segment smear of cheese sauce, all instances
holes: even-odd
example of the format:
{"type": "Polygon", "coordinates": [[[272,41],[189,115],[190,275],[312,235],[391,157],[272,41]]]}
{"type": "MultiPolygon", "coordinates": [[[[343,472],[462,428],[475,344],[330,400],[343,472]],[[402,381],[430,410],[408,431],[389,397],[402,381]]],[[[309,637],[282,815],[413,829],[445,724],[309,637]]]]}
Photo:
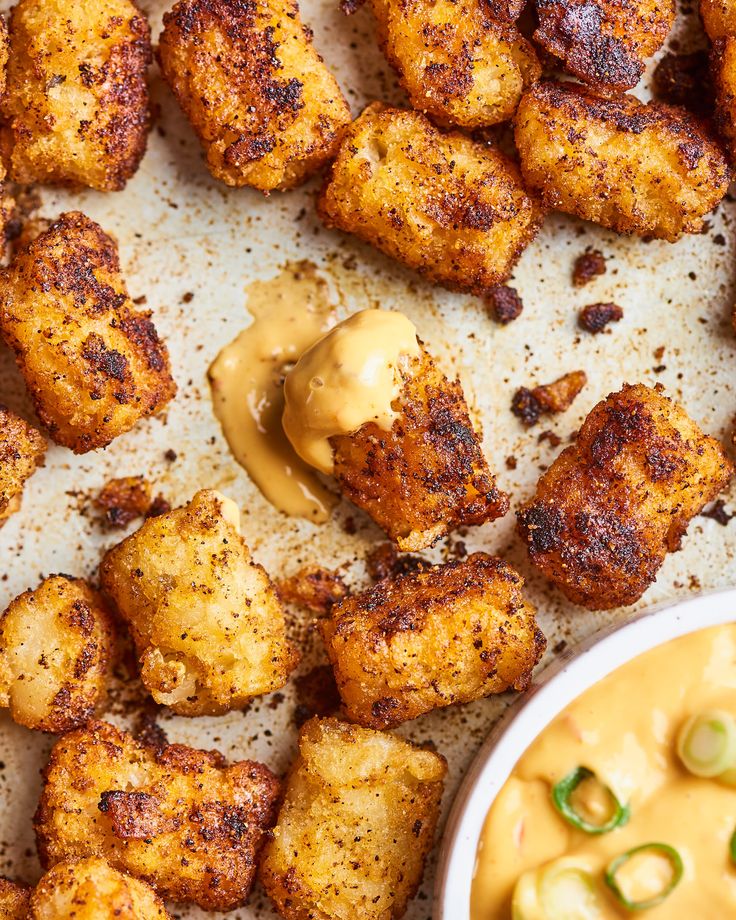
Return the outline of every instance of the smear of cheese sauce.
{"type": "Polygon", "coordinates": [[[717,920],[736,916],[736,869],[729,860],[729,841],[736,828],[736,789],[714,781],[696,778],[687,772],[676,755],[676,736],[687,717],[706,708],[723,708],[736,714],[736,628],[735,624],[706,629],[673,641],[638,657],[585,692],[545,729],[524,754],[490,810],[479,845],[471,899],[471,920],[508,920],[511,916],[511,898],[515,883],[523,872],[564,856],[573,856],[594,875],[602,908],[599,918],[607,920],[633,916],[617,903],[602,881],[609,860],[642,843],[663,842],[678,850],[684,861],[684,878],[662,904],[634,915],[653,920],[717,920]],[[631,808],[630,823],[607,834],[593,837],[568,825],[551,804],[551,787],[578,766],[587,766],[631,808]]]}

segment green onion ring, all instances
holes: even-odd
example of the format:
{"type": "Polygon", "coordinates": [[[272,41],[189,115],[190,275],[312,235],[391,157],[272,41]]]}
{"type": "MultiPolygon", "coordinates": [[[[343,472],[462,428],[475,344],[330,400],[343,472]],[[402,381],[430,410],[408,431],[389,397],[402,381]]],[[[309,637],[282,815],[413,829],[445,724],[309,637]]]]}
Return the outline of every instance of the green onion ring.
{"type": "Polygon", "coordinates": [[[589,769],[581,766],[572,771],[555,785],[552,790],[552,798],[555,808],[568,823],[580,830],[592,835],[599,835],[607,833],[626,824],[630,816],[630,810],[628,805],[623,805],[608,786],[603,787],[610,797],[613,807],[613,813],[609,821],[602,825],[591,824],[575,811],[570,801],[572,794],[583,781],[590,779],[595,779],[599,782],[595,773],[589,769]]]}
{"type": "Polygon", "coordinates": [[[729,850],[732,863],[736,866],[736,830],[735,830],[730,839],[729,850]]]}
{"type": "Polygon", "coordinates": [[[725,774],[724,781],[729,782],[728,774],[736,764],[736,720],[730,712],[717,709],[709,709],[691,716],[683,725],[678,735],[677,750],[680,759],[687,770],[694,775],[703,778],[716,778],[725,774]]]}
{"type": "Polygon", "coordinates": [[[672,847],[663,843],[647,843],[631,849],[612,860],[605,871],[605,881],[619,902],[627,909],[631,911],[638,911],[650,909],[660,904],[667,898],[682,879],[684,869],[681,855],[672,847]],[[645,901],[631,901],[625,896],[616,879],[616,874],[624,864],[637,854],[645,851],[653,851],[664,855],[668,860],[672,869],[672,879],[661,893],[645,901]]]}

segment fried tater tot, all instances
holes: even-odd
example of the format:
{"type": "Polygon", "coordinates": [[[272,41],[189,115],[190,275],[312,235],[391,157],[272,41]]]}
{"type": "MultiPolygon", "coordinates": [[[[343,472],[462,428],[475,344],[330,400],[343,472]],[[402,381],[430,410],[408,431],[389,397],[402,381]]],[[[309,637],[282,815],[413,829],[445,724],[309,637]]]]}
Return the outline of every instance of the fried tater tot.
{"type": "Polygon", "coordinates": [[[336,160],[332,165],[318,201],[318,213],[326,226],[352,233],[388,255],[423,274],[429,280],[453,289],[480,293],[507,279],[519,256],[538,230],[543,214],[539,203],[525,191],[515,165],[502,153],[456,132],[441,133],[422,114],[373,104],[344,132],[336,160]]]}
{"type": "Polygon", "coordinates": [[[539,23],[533,37],[546,51],[560,60],[567,71],[601,93],[614,93],[633,88],[642,76],[646,62],[663,44],[675,20],[676,7],[675,0],[535,0],[539,23]]]}
{"type": "Polygon", "coordinates": [[[736,33],[728,38],[716,40],[711,51],[710,64],[716,97],[715,121],[716,127],[726,145],[730,161],[736,163],[736,33]]]}
{"type": "Polygon", "coordinates": [[[312,44],[311,31],[302,24],[296,0],[255,0],[250,4],[239,0],[180,0],[165,17],[158,52],[162,72],[203,145],[211,175],[231,186],[249,186],[265,191],[289,189],[303,182],[333,156],[340,128],[350,122],[350,111],[338,85],[312,44]]]}
{"type": "Polygon", "coordinates": [[[167,349],[158,336],[148,313],[135,310],[121,274],[116,242],[93,221],[78,211],[64,214],[24,249],[0,278],[0,334],[14,352],[39,417],[55,441],[79,453],[103,447],[135,425],[141,417],[160,411],[177,391],[171,376],[167,349]]]}
{"type": "Polygon", "coordinates": [[[522,597],[523,578],[502,560],[477,552],[467,558],[381,581],[366,592],[349,596],[334,606],[330,618],[318,621],[348,719],[375,729],[389,728],[437,708],[470,701],[512,688],[522,690],[528,686],[532,672],[547,644],[536,623],[534,608],[522,597]]]}
{"type": "Polygon", "coordinates": [[[26,482],[42,463],[47,446],[46,441],[38,431],[6,407],[0,405],[0,527],[14,513],[20,508],[23,490],[26,482]]]}
{"type": "Polygon", "coordinates": [[[624,387],[595,406],[581,427],[576,443],[563,451],[540,479],[534,497],[517,512],[519,533],[526,543],[533,563],[545,576],[558,585],[569,600],[591,609],[606,609],[634,604],[654,580],[667,553],[678,550],[690,520],[723,489],[733,475],[734,468],[719,442],[705,435],[680,407],[657,390],[640,384],[624,387]]]}
{"type": "Polygon", "coordinates": [[[122,189],[135,173],[146,150],[149,118],[146,72],[152,57],[149,26],[143,12],[133,0],[19,0],[11,11],[9,31],[10,45],[6,91],[0,103],[0,111],[4,124],[0,137],[11,179],[23,183],[53,183],[88,186],[101,191],[122,189]]]}
{"type": "Polygon", "coordinates": [[[12,601],[0,618],[0,707],[9,707],[11,716],[17,723],[36,730],[60,733],[84,724],[94,713],[105,694],[107,672],[114,654],[114,629],[111,617],[100,596],[82,580],[58,575],[47,578],[34,590],[27,591],[12,601]]]}
{"type": "Polygon", "coordinates": [[[286,638],[284,616],[277,592],[264,569],[254,561],[240,531],[240,513],[235,503],[214,491],[202,490],[185,506],[145,521],[139,530],[106,553],[100,571],[102,587],[129,624],[140,660],[142,681],[157,702],[184,716],[218,714],[244,707],[252,698],[282,687],[300,658],[286,638]]]}
{"type": "Polygon", "coordinates": [[[81,860],[67,860],[59,863],[45,873],[32,893],[26,920],[172,920],[161,900],[147,883],[114,869],[103,858],[89,857],[81,860]]]}
{"type": "Polygon", "coordinates": [[[547,206],[578,216],[617,231],[674,242],[685,233],[697,233],[702,229],[705,215],[719,203],[727,191],[730,178],[728,165],[720,147],[687,110],[654,102],[646,104],[629,95],[603,100],[575,84],[545,81],[536,84],[522,99],[515,120],[515,135],[525,182],[540,193],[547,206]]]}
{"type": "Polygon", "coordinates": [[[153,748],[138,742],[129,734],[106,722],[91,722],[84,728],[66,734],[55,744],[44,772],[44,787],[34,820],[41,863],[47,868],[67,859],[100,856],[112,866],[150,883],[162,897],[177,901],[191,901],[206,910],[230,910],[243,905],[251,889],[256,871],[255,861],[266,831],[274,823],[279,782],[267,767],[250,760],[229,765],[217,751],[203,751],[176,744],[153,748]]]}
{"type": "Polygon", "coordinates": [[[28,913],[28,905],[31,889],[0,877],[0,920],[26,920],[28,913]]]}
{"type": "Polygon", "coordinates": [[[414,108],[427,114],[440,123],[472,129],[505,121],[512,118],[522,94],[541,76],[541,67],[532,46],[511,23],[494,20],[484,0],[412,0],[398,5],[387,0],[370,0],[379,28],[379,39],[385,55],[398,74],[414,108]]]}
{"type": "Polygon", "coordinates": [[[285,797],[272,836],[265,846],[259,878],[284,920],[340,920],[353,916],[368,920],[387,920],[402,917],[421,880],[425,859],[432,846],[446,770],[445,759],[432,751],[420,749],[399,737],[348,724],[332,718],[313,718],[301,728],[298,756],[286,780],[285,797]]]}

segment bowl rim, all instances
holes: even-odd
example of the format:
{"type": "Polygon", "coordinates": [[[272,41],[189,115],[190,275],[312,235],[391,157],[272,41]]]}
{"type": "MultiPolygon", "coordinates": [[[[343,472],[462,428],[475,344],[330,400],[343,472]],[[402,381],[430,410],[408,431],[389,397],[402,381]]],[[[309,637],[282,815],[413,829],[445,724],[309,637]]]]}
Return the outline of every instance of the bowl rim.
{"type": "Polygon", "coordinates": [[[433,920],[470,920],[470,897],[478,843],[488,811],[517,762],[531,743],[553,718],[585,691],[623,665],[644,653],[673,639],[704,629],[736,621],[736,587],[651,608],[623,622],[599,631],[552,662],[535,677],[530,688],[505,711],[481,747],[460,784],[448,816],[438,856],[433,902],[433,920]]]}

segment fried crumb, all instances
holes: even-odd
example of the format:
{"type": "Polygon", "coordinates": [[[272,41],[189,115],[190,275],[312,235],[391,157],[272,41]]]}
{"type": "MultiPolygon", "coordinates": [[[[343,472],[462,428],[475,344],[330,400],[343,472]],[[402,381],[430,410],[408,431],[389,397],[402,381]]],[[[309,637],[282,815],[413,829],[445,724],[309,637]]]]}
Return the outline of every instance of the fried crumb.
{"type": "Polygon", "coordinates": [[[609,324],[620,321],[623,317],[623,310],[619,305],[609,302],[607,303],[596,303],[585,306],[580,312],[578,318],[578,325],[584,330],[592,334],[597,334],[604,331],[609,324]]]}
{"type": "Polygon", "coordinates": [[[505,285],[496,285],[489,290],[484,299],[489,313],[494,320],[500,324],[505,325],[518,318],[523,310],[523,303],[516,289],[505,285]]]}
{"type": "Polygon", "coordinates": [[[151,503],[145,514],[146,518],[156,517],[171,511],[171,505],[160,493],[151,503]]]}
{"type": "Polygon", "coordinates": [[[657,65],[653,74],[652,89],[654,97],[663,103],[682,106],[703,118],[712,114],[714,92],[708,64],[708,53],[704,49],[688,54],[674,54],[670,52],[665,53],[657,65]]]}
{"type": "Polygon", "coordinates": [[[301,727],[307,720],[314,716],[329,716],[334,714],[341,708],[341,701],[331,665],[320,665],[313,668],[307,673],[294,679],[298,703],[294,713],[294,720],[297,727],[301,727]]]}
{"type": "Polygon", "coordinates": [[[560,445],[562,440],[556,433],[550,430],[546,430],[538,436],[538,443],[548,442],[551,447],[556,447],[560,445]]]}
{"type": "Polygon", "coordinates": [[[596,277],[605,274],[607,269],[605,256],[598,250],[592,249],[588,247],[585,252],[577,257],[574,264],[572,278],[574,286],[579,287],[586,285],[596,277]]]}
{"type": "Polygon", "coordinates": [[[327,615],[333,604],[347,596],[350,592],[341,575],[322,567],[302,568],[294,575],[277,582],[277,589],[281,600],[286,603],[291,603],[318,614],[327,615]]]}
{"type": "Polygon", "coordinates": [[[701,512],[701,516],[712,519],[722,526],[727,526],[736,513],[726,511],[725,503],[722,499],[718,499],[712,505],[701,512]]]}
{"type": "Polygon", "coordinates": [[[109,480],[103,487],[99,494],[94,500],[95,506],[102,511],[105,525],[111,529],[125,529],[133,520],[146,516],[152,505],[150,484],[141,476],[132,476],[109,480]]]}
{"type": "Polygon", "coordinates": [[[542,414],[556,414],[567,410],[587,383],[587,377],[584,371],[578,370],[564,375],[550,384],[537,386],[532,390],[525,387],[519,388],[513,396],[511,409],[512,413],[518,417],[527,428],[535,425],[542,414]]]}
{"type": "Polygon", "coordinates": [[[507,469],[511,470],[515,470],[517,467],[517,459],[514,455],[509,455],[505,461],[505,465],[507,469]]]}
{"type": "Polygon", "coordinates": [[[374,581],[380,581],[389,577],[394,577],[408,573],[418,571],[431,565],[429,561],[420,556],[413,554],[399,554],[393,544],[387,542],[378,545],[369,552],[366,557],[366,566],[368,574],[374,581]]]}

